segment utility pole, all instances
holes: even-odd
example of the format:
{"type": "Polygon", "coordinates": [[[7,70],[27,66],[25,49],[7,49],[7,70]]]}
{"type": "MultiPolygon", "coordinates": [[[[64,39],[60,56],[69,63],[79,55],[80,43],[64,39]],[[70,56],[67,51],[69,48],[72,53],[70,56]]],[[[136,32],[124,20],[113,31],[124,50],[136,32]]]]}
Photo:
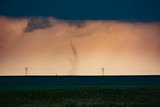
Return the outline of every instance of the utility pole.
{"type": "Polygon", "coordinates": [[[28,67],[25,67],[25,74],[27,77],[28,73],[28,67]]]}
{"type": "Polygon", "coordinates": [[[102,68],[102,76],[104,76],[104,68],[102,68]]]}

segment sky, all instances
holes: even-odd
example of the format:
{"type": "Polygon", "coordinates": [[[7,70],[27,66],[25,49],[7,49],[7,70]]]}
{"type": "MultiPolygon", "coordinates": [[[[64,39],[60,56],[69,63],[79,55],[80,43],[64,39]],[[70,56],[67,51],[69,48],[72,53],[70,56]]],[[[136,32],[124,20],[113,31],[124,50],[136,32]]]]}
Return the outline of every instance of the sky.
{"type": "Polygon", "coordinates": [[[160,20],[160,16],[159,12],[160,8],[160,1],[158,0],[33,0],[1,0],[0,3],[0,14],[2,15],[15,17],[19,17],[40,16],[44,16],[46,17],[51,16],[59,19],[80,20],[87,20],[92,19],[97,20],[101,19],[106,20],[119,20],[140,21],[158,21],[160,20]]]}
{"type": "Polygon", "coordinates": [[[24,1],[20,0],[1,0],[0,3],[0,69],[0,75],[25,75],[25,67],[28,67],[28,74],[31,75],[102,75],[102,68],[104,68],[104,75],[160,75],[160,8],[160,0],[33,0],[28,0],[24,1]]]}

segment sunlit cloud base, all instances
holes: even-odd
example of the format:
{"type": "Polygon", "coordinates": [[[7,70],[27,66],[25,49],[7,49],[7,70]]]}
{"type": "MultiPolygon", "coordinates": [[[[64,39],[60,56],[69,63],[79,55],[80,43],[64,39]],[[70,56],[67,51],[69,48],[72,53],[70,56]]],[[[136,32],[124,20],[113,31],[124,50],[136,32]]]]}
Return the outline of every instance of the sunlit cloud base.
{"type": "Polygon", "coordinates": [[[102,75],[102,68],[104,68],[104,75],[160,75],[160,23],[156,22],[131,22],[121,21],[99,20],[74,21],[68,20],[59,20],[52,17],[35,17],[17,18],[13,18],[1,16],[0,19],[0,75],[25,75],[25,67],[29,68],[28,69],[28,75],[102,75]]]}

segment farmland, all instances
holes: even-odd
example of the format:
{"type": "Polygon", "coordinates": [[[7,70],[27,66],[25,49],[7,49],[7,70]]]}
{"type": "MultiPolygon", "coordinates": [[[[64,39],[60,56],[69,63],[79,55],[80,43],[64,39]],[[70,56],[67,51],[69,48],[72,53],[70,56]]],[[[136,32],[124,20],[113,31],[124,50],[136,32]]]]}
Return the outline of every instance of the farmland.
{"type": "Polygon", "coordinates": [[[67,88],[17,88],[19,89],[14,88],[0,89],[0,106],[3,107],[57,107],[86,107],[109,107],[120,107],[124,106],[131,107],[138,107],[136,106],[145,107],[159,107],[160,105],[160,88],[120,88],[90,87],[69,87],[67,88]]]}
{"type": "Polygon", "coordinates": [[[160,107],[160,76],[0,76],[0,107],[125,107],[160,107]]]}

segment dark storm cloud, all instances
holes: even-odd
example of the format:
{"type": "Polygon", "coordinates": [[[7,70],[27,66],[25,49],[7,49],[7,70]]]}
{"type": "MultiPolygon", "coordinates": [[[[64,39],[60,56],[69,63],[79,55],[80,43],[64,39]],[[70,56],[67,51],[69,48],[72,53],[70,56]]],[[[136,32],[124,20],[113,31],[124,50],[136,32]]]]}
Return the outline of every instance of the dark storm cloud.
{"type": "Polygon", "coordinates": [[[32,17],[28,19],[28,23],[26,28],[25,31],[26,32],[31,32],[38,29],[44,29],[50,27],[52,27],[53,24],[51,23],[50,18],[40,17],[32,17]]]}
{"type": "Polygon", "coordinates": [[[69,21],[66,21],[69,26],[75,26],[79,28],[81,28],[85,27],[86,24],[85,21],[79,20],[73,20],[75,21],[71,20],[67,20],[69,21]]]}

